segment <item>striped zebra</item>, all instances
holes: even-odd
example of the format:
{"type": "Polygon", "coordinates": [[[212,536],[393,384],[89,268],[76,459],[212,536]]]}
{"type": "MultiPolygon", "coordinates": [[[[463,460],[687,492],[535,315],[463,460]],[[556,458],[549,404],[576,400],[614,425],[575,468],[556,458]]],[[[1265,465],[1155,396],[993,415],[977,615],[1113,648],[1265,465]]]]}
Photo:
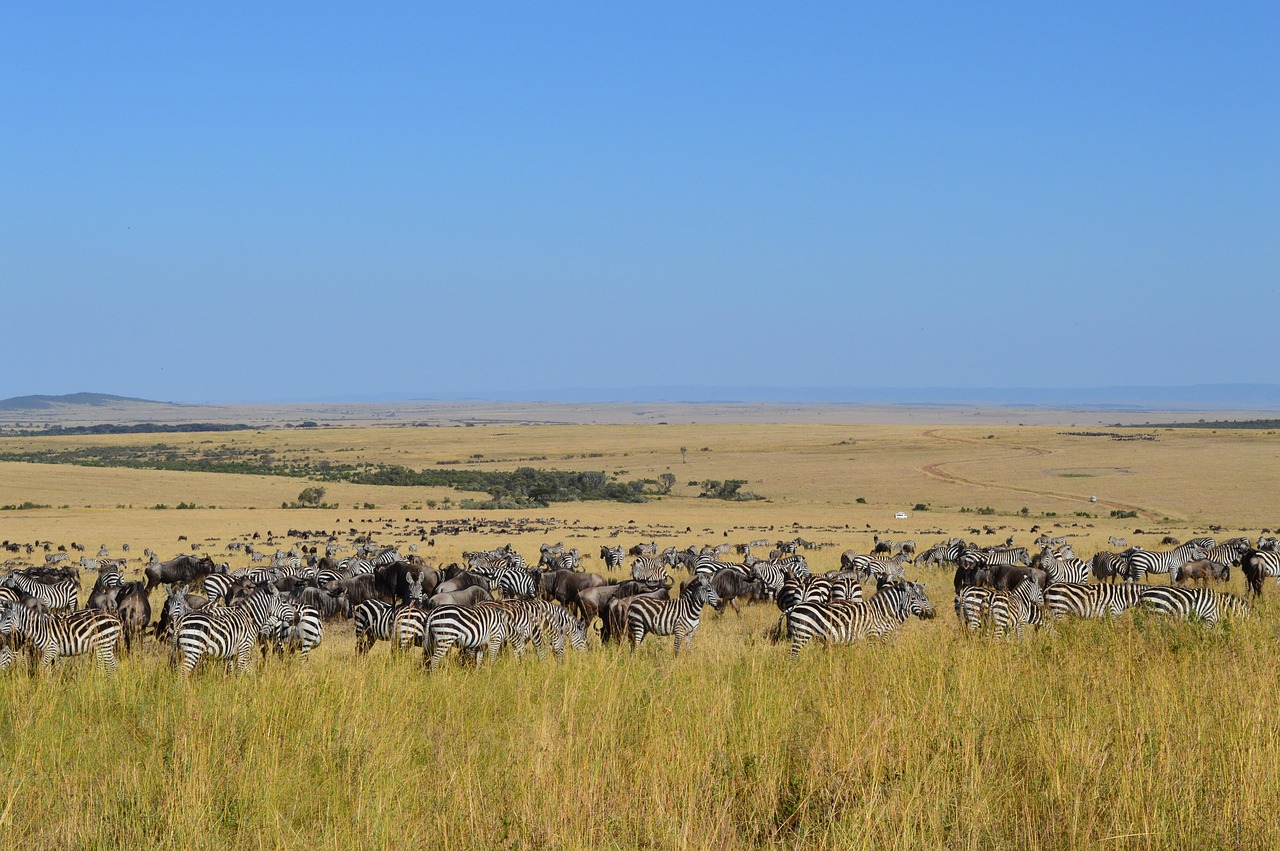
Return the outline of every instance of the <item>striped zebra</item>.
{"type": "Polygon", "coordinates": [[[1127,539],[1123,537],[1110,536],[1108,539],[1108,544],[1123,550],[1128,547],[1127,539]]]}
{"type": "Polygon", "coordinates": [[[1096,552],[1091,561],[1091,568],[1094,578],[1100,581],[1106,580],[1112,583],[1119,577],[1127,575],[1128,569],[1128,559],[1125,554],[1105,551],[1096,552]]]}
{"type": "Polygon", "coordinates": [[[482,662],[487,649],[491,665],[495,661],[499,649],[508,636],[510,627],[510,615],[503,607],[494,605],[466,606],[445,605],[431,611],[425,625],[424,648],[424,662],[429,670],[434,670],[449,651],[456,646],[465,654],[470,653],[478,664],[482,662]]]}
{"type": "Polygon", "coordinates": [[[408,604],[394,608],[388,640],[394,650],[404,650],[414,646],[422,646],[425,640],[427,622],[431,612],[416,605],[408,604]]]}
{"type": "Polygon", "coordinates": [[[786,614],[785,635],[791,639],[790,658],[794,661],[798,659],[800,651],[812,640],[817,639],[833,644],[846,644],[869,638],[888,638],[912,615],[923,618],[933,618],[934,611],[920,583],[902,582],[883,586],[876,595],[866,602],[802,603],[786,614]]]}
{"type": "Polygon", "coordinates": [[[810,567],[804,555],[800,554],[788,554],[772,560],[766,563],[775,565],[783,571],[786,576],[797,577],[811,575],[810,567]]]}
{"type": "Polygon", "coordinates": [[[48,608],[50,612],[68,610],[75,611],[78,607],[79,585],[74,579],[67,579],[52,583],[44,583],[16,572],[11,572],[0,580],[0,586],[8,587],[23,594],[34,598],[48,608]]]}
{"type": "MultiPolygon", "coordinates": [[[[286,603],[282,613],[281,622],[274,632],[274,649],[278,655],[297,653],[304,662],[308,660],[310,652],[320,645],[323,639],[323,622],[320,611],[312,606],[286,603]]],[[[262,648],[264,659],[269,648],[264,644],[262,648]]]]}
{"type": "Polygon", "coordinates": [[[989,623],[989,617],[994,591],[984,586],[973,585],[962,588],[955,596],[954,605],[959,624],[969,632],[974,633],[980,631],[985,623],[989,623]]]}
{"type": "Polygon", "coordinates": [[[1151,586],[1128,583],[1120,584],[1093,584],[1060,583],[1047,586],[1044,592],[1045,603],[1051,617],[1059,619],[1069,616],[1086,619],[1102,618],[1109,615],[1116,616],[1139,603],[1143,591],[1151,586]]]}
{"type": "Polygon", "coordinates": [[[386,641],[391,639],[394,619],[398,607],[378,599],[370,599],[357,604],[352,610],[352,617],[355,626],[356,652],[359,656],[366,654],[378,640],[386,641]]]}
{"type": "Polygon", "coordinates": [[[764,586],[769,597],[774,599],[786,581],[790,578],[790,573],[777,562],[769,561],[757,561],[751,565],[750,570],[751,576],[760,580],[764,586]]]}
{"type": "Polygon", "coordinates": [[[709,581],[696,575],[676,600],[662,600],[650,598],[636,599],[627,610],[627,631],[633,649],[637,648],[648,634],[674,636],[674,653],[679,654],[681,646],[689,644],[700,623],[703,606],[715,606],[719,604],[719,597],[709,581]]]}
{"type": "Polygon", "coordinates": [[[661,585],[665,587],[671,587],[673,580],[661,558],[656,556],[639,556],[634,559],[631,569],[631,575],[633,580],[661,585]]]}
{"type": "Polygon", "coordinates": [[[1013,591],[995,591],[990,602],[990,617],[994,637],[1005,637],[1007,631],[1012,630],[1016,638],[1021,638],[1023,625],[1038,621],[1044,598],[1042,590],[1034,578],[1026,576],[1013,591]]]}
{"type": "Polygon", "coordinates": [[[855,571],[860,578],[865,580],[873,578],[887,582],[905,581],[905,569],[901,566],[907,559],[901,554],[892,558],[888,558],[864,554],[856,554],[849,559],[847,565],[842,555],[842,569],[855,571]]]}
{"type": "Polygon", "coordinates": [[[1238,537],[1224,542],[1220,545],[1205,547],[1205,558],[1225,566],[1239,566],[1244,555],[1251,549],[1249,538],[1238,537]]]}
{"type": "Polygon", "coordinates": [[[963,542],[957,539],[952,539],[945,542],[941,542],[930,547],[916,559],[917,563],[921,563],[925,566],[934,565],[938,567],[944,567],[948,564],[957,563],[964,549],[963,542]]]}
{"type": "Polygon", "coordinates": [[[253,645],[263,634],[270,635],[281,626],[284,617],[289,616],[288,605],[281,595],[273,589],[256,591],[236,607],[208,607],[187,613],[176,623],[171,645],[181,658],[181,671],[184,676],[192,673],[204,656],[232,661],[236,672],[241,673],[246,670],[253,645]]]}
{"type": "Polygon", "coordinates": [[[600,554],[608,570],[616,570],[621,568],[623,564],[625,556],[623,548],[619,545],[612,547],[602,546],[600,554]]]}
{"type": "Polygon", "coordinates": [[[1211,626],[1224,616],[1247,618],[1250,610],[1247,603],[1234,595],[1205,588],[1192,588],[1165,586],[1147,586],[1140,595],[1140,603],[1144,608],[1157,613],[1178,617],[1188,620],[1199,619],[1211,626]]]}
{"type": "Polygon", "coordinates": [[[1127,581],[1141,583],[1148,573],[1161,574],[1169,574],[1171,585],[1177,569],[1188,562],[1205,557],[1205,548],[1193,540],[1170,551],[1155,551],[1134,549],[1127,551],[1129,568],[1127,581]]]}
{"type": "Polygon", "coordinates": [[[7,639],[6,644],[15,643],[25,645],[31,655],[33,666],[38,656],[40,666],[50,671],[56,659],[94,652],[107,674],[114,674],[117,669],[115,650],[122,638],[123,628],[120,618],[114,613],[97,610],[82,610],[63,613],[39,614],[19,604],[5,606],[0,618],[0,633],[7,639]]]}
{"type": "Polygon", "coordinates": [[[238,580],[229,574],[217,573],[211,573],[203,579],[202,586],[205,595],[212,604],[228,604],[230,591],[238,580]]]}
{"type": "Polygon", "coordinates": [[[540,618],[540,628],[557,659],[563,659],[565,651],[566,638],[574,649],[583,652],[587,651],[587,623],[582,619],[576,617],[561,605],[544,600],[530,601],[535,606],[540,618]]]}
{"type": "Polygon", "coordinates": [[[522,568],[508,567],[498,567],[490,574],[484,575],[489,584],[490,590],[500,590],[505,597],[513,597],[527,599],[536,597],[539,581],[537,572],[522,568]]]}
{"type": "Polygon", "coordinates": [[[1081,584],[1086,582],[1090,573],[1090,565],[1082,560],[1075,557],[1068,546],[1057,549],[1046,547],[1041,551],[1041,566],[1046,571],[1048,583],[1068,583],[1081,584]]]}
{"type": "Polygon", "coordinates": [[[1280,553],[1272,550],[1250,549],[1243,556],[1241,562],[1242,568],[1250,593],[1259,598],[1262,594],[1264,581],[1268,577],[1275,577],[1280,584],[1280,553]]]}

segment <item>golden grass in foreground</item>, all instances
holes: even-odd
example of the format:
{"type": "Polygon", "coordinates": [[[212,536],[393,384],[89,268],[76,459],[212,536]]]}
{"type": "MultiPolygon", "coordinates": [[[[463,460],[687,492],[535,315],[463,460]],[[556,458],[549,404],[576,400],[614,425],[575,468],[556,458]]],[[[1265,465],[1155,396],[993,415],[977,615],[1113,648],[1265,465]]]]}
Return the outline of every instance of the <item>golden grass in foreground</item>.
{"type": "Polygon", "coordinates": [[[157,651],[126,659],[114,681],[73,663],[50,678],[0,677],[0,840],[6,847],[359,848],[448,847],[481,848],[816,848],[1058,848],[1100,844],[1120,848],[1273,847],[1280,838],[1275,812],[1280,786],[1274,613],[1220,630],[1127,616],[1116,623],[1067,624],[1018,644],[965,639],[955,632],[946,599],[937,623],[910,622],[896,643],[808,650],[797,664],[757,637],[775,615],[763,606],[705,621],[691,652],[673,659],[668,639],[648,642],[638,651],[598,647],[560,663],[503,657],[493,669],[446,668],[428,676],[418,653],[394,659],[383,644],[366,659],[354,658],[349,630],[333,630],[310,667],[274,662],[243,678],[208,669],[181,681],[157,651]]]}

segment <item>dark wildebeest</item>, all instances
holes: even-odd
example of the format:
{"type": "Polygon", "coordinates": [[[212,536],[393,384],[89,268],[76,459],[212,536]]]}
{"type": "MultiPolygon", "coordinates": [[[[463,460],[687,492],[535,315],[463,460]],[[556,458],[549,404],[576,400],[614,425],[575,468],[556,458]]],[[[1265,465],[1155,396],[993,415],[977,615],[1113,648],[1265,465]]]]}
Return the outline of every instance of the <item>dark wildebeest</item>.
{"type": "MultiPolygon", "coordinates": [[[[766,591],[763,581],[757,577],[749,578],[735,570],[720,570],[711,575],[710,583],[720,600],[714,607],[718,614],[722,614],[726,606],[731,606],[737,615],[741,614],[735,598],[754,595],[758,598],[764,598],[766,591]]],[[[685,580],[680,583],[680,592],[682,595],[690,580],[685,580]]]]}
{"type": "Polygon", "coordinates": [[[439,583],[435,590],[437,594],[444,593],[453,593],[471,587],[481,587],[489,591],[490,581],[486,578],[465,571],[452,578],[439,583]]]}
{"type": "Polygon", "coordinates": [[[450,592],[438,592],[428,600],[425,607],[431,609],[447,605],[467,606],[494,599],[486,588],[481,586],[471,586],[461,590],[450,592]]]}
{"type": "Polygon", "coordinates": [[[606,607],[601,614],[602,626],[600,633],[602,642],[606,643],[613,641],[621,642],[627,634],[627,616],[631,603],[638,599],[649,598],[664,600],[670,600],[667,587],[662,587],[643,593],[624,596],[616,596],[608,600],[606,607]]]}
{"type": "Polygon", "coordinates": [[[148,627],[151,615],[151,608],[144,584],[140,581],[134,581],[126,584],[118,590],[116,601],[116,611],[122,622],[126,651],[131,650],[133,640],[142,636],[148,627]]]}
{"type": "Polygon", "coordinates": [[[1211,559],[1200,559],[1187,562],[1180,567],[1174,569],[1173,584],[1182,584],[1194,581],[1204,588],[1211,581],[1228,582],[1230,577],[1230,566],[1222,564],[1211,559]]]}
{"type": "Polygon", "coordinates": [[[1263,583],[1268,576],[1280,576],[1280,559],[1275,552],[1267,550],[1260,550],[1251,548],[1245,552],[1241,560],[1242,570],[1245,576],[1249,590],[1253,595],[1261,597],[1263,590],[1263,583]]]}
{"type": "Polygon", "coordinates": [[[198,558],[190,555],[182,555],[168,561],[148,566],[144,571],[147,578],[146,590],[149,591],[157,585],[176,583],[191,583],[202,579],[211,573],[226,573],[228,568],[227,564],[215,565],[212,559],[206,554],[198,558]]]}
{"type": "Polygon", "coordinates": [[[350,617],[351,613],[350,600],[344,595],[334,596],[314,586],[305,586],[297,589],[289,595],[289,602],[297,606],[310,606],[318,611],[322,619],[329,620],[339,616],[350,617]]]}
{"type": "Polygon", "coordinates": [[[540,580],[540,596],[544,599],[555,601],[572,610],[581,591],[591,588],[606,585],[609,581],[604,577],[596,574],[586,573],[565,569],[544,573],[540,580]]]}
{"type": "Polygon", "coordinates": [[[1024,577],[1030,577],[1039,586],[1042,593],[1046,586],[1048,577],[1047,572],[1042,569],[1018,565],[996,565],[987,567],[987,584],[994,589],[1011,592],[1019,585],[1024,577]]]}

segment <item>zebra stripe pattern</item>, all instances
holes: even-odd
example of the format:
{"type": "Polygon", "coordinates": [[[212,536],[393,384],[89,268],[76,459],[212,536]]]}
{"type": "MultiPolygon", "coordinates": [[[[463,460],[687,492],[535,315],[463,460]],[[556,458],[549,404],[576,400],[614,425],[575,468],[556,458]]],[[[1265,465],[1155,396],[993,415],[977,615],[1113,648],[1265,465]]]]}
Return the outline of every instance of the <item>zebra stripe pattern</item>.
{"type": "Polygon", "coordinates": [[[799,605],[786,614],[786,635],[791,638],[790,659],[796,660],[804,646],[815,639],[835,644],[847,644],[861,639],[889,637],[912,615],[924,618],[932,617],[934,613],[921,584],[904,582],[887,585],[868,601],[859,603],[805,603],[799,605]]]}
{"type": "Polygon", "coordinates": [[[1149,586],[1140,594],[1140,602],[1143,607],[1155,612],[1188,620],[1199,619],[1212,626],[1224,616],[1229,615],[1245,619],[1249,614],[1249,608],[1245,601],[1233,595],[1204,588],[1187,588],[1167,586],[1149,586]]]}
{"type": "Polygon", "coordinates": [[[44,583],[19,573],[14,572],[7,575],[0,584],[34,598],[43,604],[52,612],[78,609],[79,584],[72,578],[53,583],[44,583]]]}
{"type": "Polygon", "coordinates": [[[95,653],[107,674],[114,674],[118,668],[114,649],[122,637],[123,628],[120,618],[114,613],[96,610],[87,610],[50,614],[39,614],[31,611],[21,604],[10,604],[0,616],[0,632],[6,639],[6,648],[15,642],[26,645],[34,660],[38,655],[40,665],[46,670],[51,669],[56,658],[95,653]]]}
{"type": "Polygon", "coordinates": [[[1069,616],[1087,619],[1103,618],[1109,615],[1116,616],[1139,603],[1142,592],[1152,586],[1127,583],[1119,585],[1111,584],[1094,584],[1059,583],[1048,586],[1044,592],[1046,606],[1052,618],[1059,619],[1069,616]]]}
{"type": "Polygon", "coordinates": [[[1135,549],[1128,551],[1129,574],[1128,580],[1132,582],[1141,582],[1148,573],[1169,574],[1171,582],[1176,569],[1190,561],[1205,558],[1205,549],[1195,541],[1191,541],[1170,551],[1155,551],[1135,549]]]}
{"type": "Polygon", "coordinates": [[[178,622],[174,632],[173,647],[181,657],[181,671],[185,675],[192,673],[203,656],[234,661],[234,670],[239,674],[246,670],[253,643],[263,635],[270,636],[281,626],[283,619],[289,615],[288,605],[278,593],[272,589],[255,592],[236,607],[210,607],[185,614],[178,622]]]}
{"type": "Polygon", "coordinates": [[[496,658],[497,652],[508,635],[510,618],[508,612],[500,606],[484,605],[470,607],[446,605],[431,611],[425,627],[424,660],[429,670],[434,670],[450,649],[457,645],[463,653],[471,653],[478,664],[482,661],[487,649],[491,664],[496,658]]]}
{"type": "Polygon", "coordinates": [[[647,634],[674,635],[675,654],[679,653],[682,644],[687,645],[698,628],[703,607],[708,605],[715,606],[719,603],[719,597],[708,581],[699,576],[689,583],[676,601],[641,598],[634,601],[627,611],[627,630],[633,649],[640,645],[647,634]]]}
{"type": "Polygon", "coordinates": [[[359,656],[367,653],[378,640],[386,641],[391,639],[396,607],[381,600],[367,600],[354,607],[352,611],[352,617],[355,625],[356,651],[359,656]]]}
{"type": "Polygon", "coordinates": [[[661,558],[654,556],[639,556],[632,562],[631,575],[634,580],[670,586],[673,582],[661,558]]]}

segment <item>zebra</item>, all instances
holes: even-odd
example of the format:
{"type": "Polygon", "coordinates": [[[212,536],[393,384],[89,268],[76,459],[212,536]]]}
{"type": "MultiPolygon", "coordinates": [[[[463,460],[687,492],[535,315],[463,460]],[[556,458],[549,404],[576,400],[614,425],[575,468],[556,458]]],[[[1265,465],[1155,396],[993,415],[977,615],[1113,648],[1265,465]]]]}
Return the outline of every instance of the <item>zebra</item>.
{"type": "MultiPolygon", "coordinates": [[[[274,633],[274,646],[278,655],[288,652],[297,652],[304,662],[308,660],[310,651],[321,644],[323,637],[323,622],[319,610],[311,606],[286,603],[282,615],[282,622],[274,633]]],[[[269,648],[263,644],[262,650],[264,659],[269,648]]]]}
{"type": "Polygon", "coordinates": [[[423,646],[425,638],[427,621],[432,612],[413,604],[395,607],[391,616],[391,625],[388,637],[394,650],[403,650],[413,646],[423,646]]]}
{"type": "Polygon", "coordinates": [[[952,540],[935,544],[929,548],[916,559],[917,563],[922,563],[926,566],[933,565],[942,567],[949,563],[957,562],[963,549],[962,541],[952,540]]]}
{"type": "Polygon", "coordinates": [[[1129,583],[1119,584],[1093,584],[1059,583],[1048,586],[1044,591],[1045,603],[1051,617],[1058,619],[1069,616],[1087,619],[1101,618],[1110,615],[1117,616],[1127,609],[1137,605],[1144,590],[1153,586],[1129,583]]]}
{"type": "Polygon", "coordinates": [[[479,665],[487,649],[492,664],[502,643],[507,640],[510,628],[510,614],[500,605],[465,606],[445,605],[431,611],[425,625],[424,642],[424,664],[432,671],[455,644],[464,652],[471,652],[479,665]]]}
{"type": "Polygon", "coordinates": [[[614,547],[602,546],[600,554],[608,570],[615,570],[621,568],[625,557],[624,549],[619,545],[614,547]]]}
{"type": "Polygon", "coordinates": [[[800,554],[789,554],[767,562],[767,563],[775,565],[785,573],[785,575],[795,577],[812,575],[806,558],[800,554]]]}
{"type": "Polygon", "coordinates": [[[540,616],[540,628],[543,632],[557,659],[563,659],[566,637],[575,650],[584,652],[588,650],[587,639],[587,623],[582,619],[576,617],[562,606],[545,600],[530,601],[540,616]]]}
{"type": "Polygon", "coordinates": [[[669,587],[673,584],[672,578],[660,558],[652,556],[637,556],[632,564],[631,571],[632,579],[642,582],[647,582],[669,587]]]}
{"type": "Polygon", "coordinates": [[[637,648],[649,633],[674,636],[674,648],[677,656],[682,645],[688,645],[699,625],[703,607],[709,605],[714,607],[719,604],[719,597],[709,581],[696,575],[676,600],[661,600],[650,598],[641,598],[634,601],[627,611],[627,630],[633,649],[637,648]]]}
{"type": "Polygon", "coordinates": [[[954,605],[958,621],[969,633],[975,633],[981,629],[984,620],[988,620],[992,601],[995,592],[984,586],[972,585],[964,588],[955,596],[954,605]]]}
{"type": "Polygon", "coordinates": [[[855,571],[860,579],[867,579],[874,578],[888,582],[905,581],[905,571],[901,564],[907,560],[901,553],[893,558],[886,558],[863,554],[855,554],[846,565],[842,556],[842,569],[855,571]]]}
{"type": "Polygon", "coordinates": [[[204,578],[202,585],[205,595],[212,604],[229,603],[229,594],[232,588],[238,581],[229,574],[212,573],[204,578]]]}
{"type": "Polygon", "coordinates": [[[505,567],[499,567],[492,574],[485,575],[491,590],[497,589],[501,590],[504,596],[528,599],[536,596],[539,582],[537,572],[527,570],[523,568],[505,567]]]}
{"type": "Polygon", "coordinates": [[[866,602],[804,603],[797,606],[787,613],[785,634],[791,638],[790,659],[796,661],[802,648],[815,638],[831,643],[845,644],[868,638],[885,638],[891,635],[912,615],[923,618],[933,618],[934,611],[925,594],[923,585],[915,582],[899,582],[883,586],[876,595],[866,602]]]}
{"type": "Polygon", "coordinates": [[[1262,596],[1263,584],[1266,577],[1275,577],[1280,584],[1280,552],[1271,550],[1249,549],[1243,556],[1241,562],[1250,593],[1258,597],[1262,596]]]}
{"type": "Polygon", "coordinates": [[[1064,547],[1059,550],[1055,550],[1051,547],[1045,547],[1041,554],[1041,566],[1046,571],[1048,583],[1068,583],[1081,584],[1086,582],[1090,573],[1090,565],[1071,554],[1063,554],[1071,552],[1069,547],[1064,547]]]}
{"type": "Polygon", "coordinates": [[[1164,586],[1147,586],[1140,595],[1140,603],[1144,608],[1162,614],[1171,615],[1185,619],[1199,619],[1212,626],[1226,614],[1246,619],[1249,614],[1249,606],[1244,600],[1231,594],[1204,588],[1191,588],[1164,586]]]}
{"type": "Polygon", "coordinates": [[[1109,536],[1108,540],[1108,544],[1123,550],[1128,547],[1127,539],[1123,537],[1109,536]]]}
{"type": "Polygon", "coordinates": [[[751,565],[750,572],[753,577],[760,579],[770,597],[775,597],[791,574],[777,562],[767,561],[759,561],[751,565]]]}
{"type": "Polygon", "coordinates": [[[1240,565],[1243,557],[1247,551],[1251,548],[1249,538],[1238,537],[1224,542],[1222,544],[1205,548],[1205,558],[1209,559],[1227,567],[1240,565]]]}
{"type": "Polygon", "coordinates": [[[1117,576],[1123,576],[1127,574],[1128,568],[1128,561],[1127,556],[1121,553],[1116,553],[1105,551],[1095,553],[1091,562],[1092,573],[1097,580],[1101,581],[1105,579],[1114,583],[1117,576]]]}
{"type": "Polygon", "coordinates": [[[52,612],[64,610],[75,611],[78,607],[79,585],[74,579],[67,579],[53,583],[44,583],[17,572],[11,572],[0,580],[1,585],[35,598],[52,612]]]}
{"type": "Polygon", "coordinates": [[[1023,625],[1037,621],[1040,608],[1044,602],[1044,597],[1039,585],[1032,577],[1026,576],[1013,591],[995,591],[990,601],[990,611],[993,633],[996,637],[1004,637],[1007,630],[1013,629],[1015,637],[1021,638],[1023,625]]]}
{"type": "Polygon", "coordinates": [[[378,599],[370,599],[360,603],[352,608],[352,618],[355,624],[356,652],[359,656],[366,654],[378,640],[390,640],[397,607],[378,599]]]}
{"type": "Polygon", "coordinates": [[[1171,585],[1177,568],[1190,561],[1205,558],[1205,548],[1194,540],[1169,551],[1155,551],[1134,549],[1127,551],[1129,568],[1127,580],[1131,582],[1141,582],[1148,573],[1169,574],[1171,585]]]}
{"type": "Polygon", "coordinates": [[[123,624],[115,613],[96,610],[86,610],[49,614],[36,613],[19,604],[12,604],[5,607],[0,617],[0,632],[10,643],[16,638],[28,648],[34,666],[38,654],[40,666],[49,671],[58,657],[74,656],[94,652],[107,674],[112,675],[118,670],[115,650],[123,635],[123,624]]]}
{"type": "Polygon", "coordinates": [[[172,646],[181,657],[181,671],[184,676],[192,673],[203,656],[233,660],[235,672],[242,673],[246,669],[254,641],[265,635],[270,635],[281,626],[284,618],[290,616],[289,606],[275,589],[256,591],[235,607],[208,607],[185,614],[175,625],[172,646]]]}

